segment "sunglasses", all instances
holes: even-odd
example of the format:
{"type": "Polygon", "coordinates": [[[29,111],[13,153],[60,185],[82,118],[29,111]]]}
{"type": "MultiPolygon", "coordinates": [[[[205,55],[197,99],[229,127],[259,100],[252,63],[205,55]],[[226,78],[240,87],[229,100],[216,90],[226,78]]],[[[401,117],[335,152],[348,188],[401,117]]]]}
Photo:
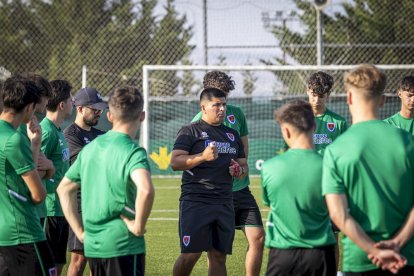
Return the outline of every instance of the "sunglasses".
{"type": "Polygon", "coordinates": [[[97,109],[90,107],[87,106],[85,107],[91,110],[96,114],[102,114],[104,110],[98,109],[97,109]]]}

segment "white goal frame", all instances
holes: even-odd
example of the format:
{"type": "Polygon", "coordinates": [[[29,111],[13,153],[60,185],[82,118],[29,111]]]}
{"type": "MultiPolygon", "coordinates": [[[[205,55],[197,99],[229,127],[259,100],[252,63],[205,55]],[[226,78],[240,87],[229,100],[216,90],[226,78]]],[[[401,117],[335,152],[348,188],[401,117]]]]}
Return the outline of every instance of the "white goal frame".
{"type": "MultiPolygon", "coordinates": [[[[141,126],[140,140],[141,146],[145,148],[148,153],[149,147],[149,119],[150,113],[148,112],[149,100],[150,97],[149,92],[149,72],[158,70],[165,71],[210,71],[214,70],[227,71],[308,71],[341,70],[349,70],[354,69],[357,65],[279,65],[235,65],[231,66],[215,65],[143,65],[143,86],[144,110],[146,113],[146,117],[141,126]]],[[[386,70],[391,70],[414,69],[414,64],[401,65],[376,65],[379,69],[386,70]]]]}

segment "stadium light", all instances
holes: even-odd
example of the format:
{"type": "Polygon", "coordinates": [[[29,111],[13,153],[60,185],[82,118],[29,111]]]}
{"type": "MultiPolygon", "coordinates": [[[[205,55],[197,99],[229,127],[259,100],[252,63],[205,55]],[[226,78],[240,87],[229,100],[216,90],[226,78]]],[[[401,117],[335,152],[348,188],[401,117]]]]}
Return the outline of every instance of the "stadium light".
{"type": "Polygon", "coordinates": [[[317,20],[317,48],[317,65],[320,65],[319,66],[323,64],[323,40],[322,36],[323,20],[323,16],[322,11],[324,7],[328,4],[329,0],[313,0],[313,4],[316,10],[317,20]]]}

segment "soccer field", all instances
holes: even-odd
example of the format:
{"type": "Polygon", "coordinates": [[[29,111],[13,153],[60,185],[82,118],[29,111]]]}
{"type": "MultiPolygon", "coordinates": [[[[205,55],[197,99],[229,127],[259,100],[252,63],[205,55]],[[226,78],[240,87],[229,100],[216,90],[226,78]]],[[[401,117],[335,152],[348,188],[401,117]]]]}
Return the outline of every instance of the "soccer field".
{"type": "MultiPolygon", "coordinates": [[[[147,227],[147,232],[145,236],[147,249],[146,262],[146,275],[172,275],[172,270],[174,263],[180,252],[178,233],[178,212],[181,178],[153,178],[156,194],[153,209],[147,227]]],[[[241,231],[236,231],[236,234],[233,246],[233,254],[228,257],[227,264],[228,275],[244,275],[244,257],[247,246],[247,242],[241,231]]],[[[261,202],[261,190],[259,178],[252,178],[250,188],[256,199],[261,209],[263,219],[266,219],[268,213],[261,202]]],[[[207,269],[206,254],[203,254],[193,271],[192,275],[207,275],[207,269]]],[[[265,269],[265,265],[267,262],[267,249],[265,249],[264,258],[261,274],[264,275],[265,269]]],[[[84,275],[89,275],[89,269],[86,269],[84,275]]],[[[65,267],[63,273],[65,276],[67,267],[65,267]]],[[[70,258],[68,254],[68,263],[70,258]]]]}

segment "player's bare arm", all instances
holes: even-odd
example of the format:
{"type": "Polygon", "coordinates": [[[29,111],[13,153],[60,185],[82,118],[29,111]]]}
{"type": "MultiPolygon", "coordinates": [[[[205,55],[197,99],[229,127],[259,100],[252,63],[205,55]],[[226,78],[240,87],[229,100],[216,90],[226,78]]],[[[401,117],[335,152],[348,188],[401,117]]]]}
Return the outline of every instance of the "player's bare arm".
{"type": "Polygon", "coordinates": [[[399,269],[406,265],[406,260],[403,256],[391,249],[380,249],[376,247],[374,242],[364,231],[361,227],[348,212],[348,201],[345,194],[327,194],[325,197],[330,215],[331,219],[337,226],[340,230],[373,259],[377,260],[380,265],[385,267],[393,273],[397,273],[399,269]]]}
{"type": "Polygon", "coordinates": [[[43,202],[45,200],[46,196],[46,191],[44,187],[38,174],[37,170],[32,170],[30,171],[25,173],[21,175],[29,190],[31,195],[31,199],[34,204],[38,204],[43,202]]]}
{"type": "Polygon", "coordinates": [[[80,215],[77,210],[78,210],[77,195],[77,191],[79,188],[79,184],[72,182],[68,177],[64,177],[60,183],[56,191],[57,191],[63,212],[67,221],[71,227],[75,234],[82,243],[84,239],[84,231],[80,215]]]}
{"type": "Polygon", "coordinates": [[[248,157],[249,147],[248,139],[248,136],[247,135],[245,136],[240,137],[244,148],[244,152],[247,160],[248,157]]]}
{"type": "Polygon", "coordinates": [[[152,209],[155,193],[153,185],[150,176],[150,172],[145,169],[135,169],[131,174],[131,178],[136,186],[137,190],[137,194],[135,202],[135,220],[131,220],[124,216],[120,216],[126,224],[129,231],[136,236],[142,236],[146,233],[145,227],[149,216],[152,209]]]}
{"type": "Polygon", "coordinates": [[[190,155],[189,152],[182,150],[172,150],[171,166],[173,170],[188,170],[193,168],[204,162],[216,160],[218,157],[218,153],[217,148],[214,143],[210,143],[205,149],[202,153],[190,155]]]}
{"type": "Polygon", "coordinates": [[[47,158],[43,152],[40,152],[38,157],[37,168],[40,178],[50,179],[53,178],[53,177],[55,173],[55,168],[52,161],[48,159],[47,158]]]}
{"type": "Polygon", "coordinates": [[[405,246],[407,242],[411,240],[414,235],[414,207],[413,207],[410,212],[405,223],[393,238],[389,240],[381,241],[375,244],[376,248],[387,249],[392,249],[398,252],[405,246]]]}
{"type": "Polygon", "coordinates": [[[40,151],[42,139],[42,130],[40,125],[38,122],[37,118],[33,115],[30,121],[27,125],[27,134],[31,142],[31,145],[33,160],[36,164],[37,162],[40,151]]]}

